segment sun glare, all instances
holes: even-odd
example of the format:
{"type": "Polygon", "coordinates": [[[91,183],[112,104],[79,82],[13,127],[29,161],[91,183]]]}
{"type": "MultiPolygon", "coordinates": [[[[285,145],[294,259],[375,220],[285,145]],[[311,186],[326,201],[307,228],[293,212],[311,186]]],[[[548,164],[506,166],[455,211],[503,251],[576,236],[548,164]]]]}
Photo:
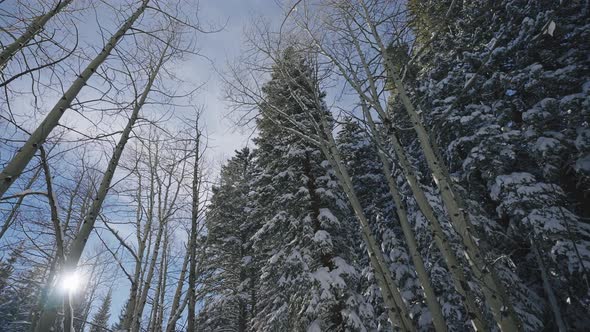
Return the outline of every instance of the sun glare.
{"type": "Polygon", "coordinates": [[[61,282],[61,288],[65,291],[69,292],[73,292],[77,290],[81,283],[81,279],[79,275],[79,274],[74,272],[63,276],[61,282]]]}

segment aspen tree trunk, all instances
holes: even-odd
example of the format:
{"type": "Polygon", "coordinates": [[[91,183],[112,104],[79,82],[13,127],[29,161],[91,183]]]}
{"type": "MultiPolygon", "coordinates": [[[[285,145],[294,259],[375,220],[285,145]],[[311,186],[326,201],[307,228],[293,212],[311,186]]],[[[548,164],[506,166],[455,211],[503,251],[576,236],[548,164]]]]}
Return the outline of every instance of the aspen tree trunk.
{"type": "MultiPolygon", "coordinates": [[[[313,114],[308,114],[315,129],[318,141],[310,137],[304,132],[287,127],[283,127],[283,129],[290,131],[319,148],[327,159],[334,170],[340,184],[349,200],[361,227],[361,233],[366,244],[370,261],[375,273],[375,277],[380,288],[389,319],[394,327],[398,327],[403,331],[414,331],[416,330],[408,312],[407,307],[400,294],[399,289],[391,274],[379,247],[373,235],[368,221],[358,198],[356,195],[351,179],[341,159],[335,142],[330,131],[326,120],[323,115],[320,115],[320,124],[317,123],[313,114]]],[[[309,108],[305,103],[300,100],[296,94],[290,94],[305,109],[309,108]]],[[[288,120],[290,115],[284,113],[277,109],[273,110],[288,120]]],[[[319,100],[315,100],[319,110],[323,109],[323,103],[319,100]]],[[[268,117],[272,120],[272,114],[268,117]]],[[[295,124],[295,128],[299,127],[295,124]]],[[[277,125],[281,126],[279,122],[277,125]]]]}
{"type": "Polygon", "coordinates": [[[493,266],[487,266],[480,248],[471,235],[475,231],[468,218],[465,209],[453,191],[452,184],[446,168],[437,156],[432,145],[428,134],[422,123],[420,118],[409,98],[398,76],[393,71],[389,71],[406,111],[409,115],[435,182],[441,193],[442,199],[454,227],[462,239],[475,277],[483,283],[483,289],[487,302],[491,309],[495,319],[503,331],[516,331],[520,330],[520,324],[506,292],[497,275],[493,266]]]}
{"type": "MultiPolygon", "coordinates": [[[[25,197],[26,196],[20,196],[17,201],[11,209],[10,213],[4,222],[0,231],[0,240],[4,236],[15,220],[18,211],[25,197]]],[[[39,174],[40,174],[41,168],[38,168],[32,177],[27,184],[24,189],[29,190],[32,186],[36,180],[39,174]]]]}
{"type": "MultiPolygon", "coordinates": [[[[143,283],[137,303],[133,312],[133,317],[131,321],[131,331],[140,331],[141,327],[141,320],[151,286],[158,260],[161,251],[162,258],[160,260],[160,264],[165,264],[167,257],[165,257],[168,246],[168,222],[175,208],[176,201],[182,186],[180,183],[174,189],[173,175],[176,169],[176,164],[172,163],[169,169],[165,169],[166,175],[165,179],[160,178],[158,166],[162,157],[160,157],[158,145],[156,143],[155,154],[151,163],[153,153],[149,152],[150,160],[150,172],[152,179],[150,189],[150,202],[148,208],[148,220],[152,218],[154,207],[153,197],[157,196],[157,217],[159,221],[159,228],[154,243],[153,252],[145,276],[141,279],[143,283]],[[162,245],[162,237],[164,237],[164,242],[162,245]]],[[[156,307],[159,300],[156,295],[152,302],[156,307]]],[[[158,282],[157,287],[165,287],[165,284],[158,282]]],[[[158,315],[157,307],[153,312],[153,315],[158,315]]],[[[183,167],[180,174],[185,175],[183,167]]],[[[156,290],[157,295],[162,290],[156,290]]],[[[164,270],[160,269],[161,274],[164,270]]]]}
{"type": "Polygon", "coordinates": [[[181,270],[177,287],[174,296],[170,311],[170,315],[167,324],[166,328],[166,332],[173,332],[176,328],[176,324],[181,315],[182,311],[180,305],[180,301],[184,284],[184,281],[188,268],[190,253],[187,249],[187,253],[185,254],[181,270]]]}
{"type": "MultiPolygon", "coordinates": [[[[154,223],[154,211],[156,190],[154,189],[156,185],[155,173],[152,170],[149,174],[148,198],[147,201],[146,222],[144,226],[143,239],[141,232],[141,215],[143,214],[142,185],[142,176],[141,172],[137,172],[138,180],[138,184],[137,199],[138,203],[137,212],[137,224],[138,258],[136,262],[134,281],[131,289],[129,301],[122,326],[124,330],[129,331],[133,322],[135,311],[138,305],[138,301],[143,291],[142,281],[144,280],[148,266],[147,261],[144,265],[144,257],[148,252],[148,258],[151,251],[152,239],[152,227],[154,223]]],[[[153,160],[152,149],[152,140],[148,140],[147,147],[148,152],[147,156],[148,158],[147,162],[151,170],[158,168],[158,157],[153,160]]],[[[157,145],[154,149],[156,155],[160,155],[157,145]]]]}
{"type": "Polygon", "coordinates": [[[55,194],[53,190],[52,180],[49,166],[47,162],[47,159],[45,151],[43,147],[40,147],[41,162],[45,177],[46,186],[47,190],[47,195],[50,208],[51,219],[54,229],[55,233],[56,247],[56,256],[58,265],[63,264],[65,258],[64,255],[64,235],[59,218],[57,203],[55,194]]]}
{"type": "Polygon", "coordinates": [[[330,133],[328,140],[328,147],[324,146],[320,147],[324,154],[332,165],[360,223],[367,246],[370,259],[375,270],[375,276],[382,291],[383,298],[388,310],[389,317],[394,325],[398,324],[403,331],[415,331],[414,325],[408,314],[407,307],[402,298],[397,285],[393,279],[380,249],[373,236],[369,225],[359,200],[354,191],[350,177],[341,160],[334,141],[330,133]]]}
{"type": "MultiPolygon", "coordinates": [[[[133,313],[135,309],[137,296],[139,290],[139,286],[141,275],[141,268],[145,251],[145,244],[146,238],[142,239],[141,232],[141,216],[143,211],[143,207],[141,194],[142,188],[142,178],[141,173],[138,173],[138,182],[137,199],[138,205],[136,213],[136,237],[138,245],[133,279],[131,286],[129,298],[125,308],[125,312],[121,326],[123,330],[129,330],[131,323],[133,313]]],[[[151,223],[146,223],[144,230],[145,237],[151,232],[151,223]]]]}
{"type": "Polygon", "coordinates": [[[197,134],[195,140],[195,159],[193,171],[192,192],[192,204],[191,227],[191,231],[189,245],[190,259],[188,289],[188,304],[187,331],[195,331],[195,321],[196,299],[195,289],[196,285],[197,264],[196,257],[196,247],[198,227],[199,203],[200,176],[199,167],[200,157],[199,159],[200,140],[201,134],[198,127],[199,122],[197,117],[196,124],[196,128],[197,134]]]}
{"type": "MultiPolygon", "coordinates": [[[[455,253],[451,247],[448,239],[435,215],[433,210],[423,190],[420,185],[397,136],[394,131],[390,138],[399,164],[404,176],[408,183],[419,208],[429,223],[436,245],[441,252],[454,282],[455,289],[464,299],[468,315],[472,320],[475,328],[480,331],[487,331],[483,312],[479,307],[472,291],[469,285],[464,271],[455,253]]],[[[368,121],[369,127],[377,144],[377,152],[382,163],[385,176],[387,180],[390,191],[394,197],[396,191],[398,196],[399,194],[395,180],[390,176],[391,172],[388,166],[389,161],[383,150],[385,146],[376,127],[371,115],[363,103],[363,110],[368,121]]]]}
{"type": "Polygon", "coordinates": [[[160,260],[158,271],[159,271],[157,286],[152,300],[152,304],[150,316],[150,322],[147,331],[161,331],[161,313],[163,312],[166,283],[167,258],[168,240],[168,236],[167,233],[164,237],[164,244],[162,248],[162,254],[160,260]]]}
{"type": "Polygon", "coordinates": [[[407,244],[420,282],[424,291],[427,305],[433,317],[433,324],[436,331],[446,331],[447,328],[442,310],[430,282],[430,278],[427,272],[416,242],[416,238],[408,219],[405,205],[395,183],[386,158],[381,150],[377,150],[381,160],[384,173],[387,180],[389,190],[396,206],[396,210],[405,239],[407,244]]]}
{"type": "Polygon", "coordinates": [[[60,0],[54,8],[45,14],[37,17],[33,20],[24,33],[12,43],[2,50],[0,54],[0,70],[3,70],[14,54],[23,48],[41,31],[49,20],[72,2],[74,0],[60,0]]]}
{"type": "Polygon", "coordinates": [[[404,108],[409,116],[419,141],[425,157],[435,182],[441,193],[442,199],[453,225],[463,241],[464,246],[475,277],[483,283],[482,288],[487,302],[497,323],[503,331],[518,331],[521,325],[507,294],[493,267],[487,265],[478,245],[472,237],[471,233],[475,231],[469,220],[460,198],[454,193],[453,186],[445,166],[441,161],[419,116],[405,89],[399,75],[395,72],[392,60],[387,53],[385,46],[376,27],[371,20],[371,16],[364,0],[360,0],[367,24],[383,58],[388,76],[392,79],[404,108]]]}
{"type": "Polygon", "coordinates": [[[559,332],[563,332],[567,331],[567,328],[562,317],[556,297],[550,282],[549,276],[545,267],[541,256],[538,248],[534,240],[530,237],[530,243],[541,273],[541,275],[543,282],[543,287],[547,296],[556,324],[558,328],[559,332]]]}
{"type": "MultiPolygon", "coordinates": [[[[375,275],[381,290],[386,294],[382,294],[390,319],[394,325],[398,324],[402,331],[414,331],[416,330],[408,312],[407,307],[399,291],[399,288],[393,279],[378,245],[373,235],[368,221],[358,198],[355,193],[351,178],[342,161],[335,141],[332,134],[329,130],[329,126],[323,114],[320,114],[320,125],[317,124],[313,121],[319,140],[318,146],[322,151],[335,171],[336,175],[350,202],[354,212],[359,220],[368,249],[370,259],[375,270],[375,275]]],[[[317,105],[322,106],[321,102],[316,101],[317,105]]],[[[309,115],[312,119],[314,115],[309,115]]]]}
{"type": "MultiPolygon", "coordinates": [[[[40,152],[41,162],[45,175],[48,200],[50,208],[51,218],[53,225],[55,234],[56,246],[56,261],[59,267],[63,266],[65,260],[65,256],[64,248],[65,244],[64,239],[64,235],[59,217],[58,208],[55,193],[53,190],[52,179],[49,166],[47,160],[45,150],[42,146],[39,148],[40,152]]],[[[62,297],[64,314],[63,321],[63,326],[64,332],[69,332],[73,331],[73,309],[71,304],[72,300],[71,291],[68,290],[66,294],[62,297]]]]}
{"type": "Polygon", "coordinates": [[[136,306],[133,312],[133,316],[131,322],[130,331],[135,332],[140,330],[141,319],[145,305],[147,301],[147,297],[150,289],[150,285],[153,279],[155,269],[160,251],[160,249],[163,233],[164,233],[165,223],[161,223],[156,236],[155,243],[147,274],[143,280],[143,286],[139,294],[139,298],[137,302],[136,306]]]}
{"type": "MultiPolygon", "coordinates": [[[[389,162],[381,149],[376,148],[381,161],[385,177],[387,180],[388,188],[396,206],[396,210],[403,233],[410,252],[410,255],[415,266],[418,277],[423,289],[427,305],[433,317],[433,324],[436,331],[446,331],[447,328],[442,310],[438,302],[434,291],[430,282],[430,278],[427,272],[416,242],[416,238],[413,230],[409,222],[405,206],[389,167],[389,162]]],[[[374,124],[370,119],[371,129],[374,129],[374,124]]],[[[375,137],[378,139],[378,134],[374,133],[375,137]]]]}
{"type": "MultiPolygon", "coordinates": [[[[435,241],[439,247],[446,261],[454,281],[455,287],[460,294],[464,296],[467,308],[476,328],[486,331],[484,316],[473,294],[469,292],[470,288],[465,273],[440,226],[429,203],[414,174],[403,149],[396,136],[392,135],[392,143],[406,177],[414,194],[419,207],[430,223],[434,234],[435,241]]],[[[391,121],[387,110],[381,106],[376,81],[372,78],[373,73],[370,69],[366,58],[357,39],[352,37],[352,42],[358,55],[361,66],[365,72],[368,85],[368,92],[360,86],[362,79],[357,76],[354,71],[348,72],[341,62],[316,40],[316,45],[320,48],[321,52],[333,62],[349,84],[353,87],[360,97],[362,106],[366,108],[365,102],[371,103],[384,121],[391,121]]],[[[344,20],[348,33],[353,34],[350,20],[345,12],[344,20]]],[[[380,138],[378,132],[373,123],[371,129],[376,139],[380,138]]],[[[372,123],[371,115],[367,109],[363,111],[372,123]]],[[[383,159],[384,155],[380,154],[381,159],[386,165],[387,161],[383,159]]],[[[386,174],[387,181],[391,181],[390,175],[386,174]]]]}
{"type": "MultiPolygon", "coordinates": [[[[158,73],[165,59],[166,50],[164,50],[160,58],[158,63],[151,74],[146,86],[138,101],[135,103],[133,111],[114,151],[109,162],[108,167],[103,177],[94,200],[90,209],[86,215],[78,233],[70,246],[69,254],[66,258],[62,273],[73,273],[76,269],[81,256],[95,223],[105,198],[109,190],[113,176],[118,165],[119,161],[139,114],[139,112],[145,103],[158,73]]],[[[50,297],[39,324],[40,331],[49,331],[53,322],[57,314],[57,307],[50,297]]],[[[143,4],[147,4],[146,0],[143,4]]]]}
{"type": "MultiPolygon", "coordinates": [[[[441,193],[442,199],[454,227],[462,239],[475,277],[483,283],[483,289],[487,302],[491,309],[495,320],[503,331],[517,331],[521,328],[519,321],[510,302],[507,294],[497,275],[493,266],[487,266],[479,247],[471,235],[474,230],[466,215],[464,207],[460,204],[459,199],[454,193],[450,179],[445,171],[445,167],[435,153],[427,132],[422,123],[420,118],[408,96],[398,75],[391,70],[387,70],[393,81],[406,111],[409,115],[435,182],[441,193]]],[[[387,68],[393,68],[382,43],[378,40],[387,68]]],[[[378,33],[372,24],[373,34],[378,33]]]]}
{"type": "Polygon", "coordinates": [[[164,315],[165,304],[167,283],[167,277],[169,262],[168,250],[170,249],[170,245],[168,243],[168,234],[165,241],[165,249],[162,258],[164,262],[160,270],[160,274],[164,277],[162,277],[158,307],[156,325],[155,331],[160,331],[162,330],[164,315]]]}
{"type": "MultiPolygon", "coordinates": [[[[373,235],[368,221],[354,190],[349,176],[339,156],[339,152],[335,149],[333,153],[332,145],[327,143],[321,136],[324,132],[315,124],[318,135],[319,141],[308,136],[307,134],[288,127],[282,128],[297,135],[303,139],[320,148],[320,149],[334,170],[339,183],[346,195],[360,224],[362,237],[366,245],[371,265],[374,270],[374,275],[381,291],[388,317],[392,325],[403,331],[416,331],[412,321],[408,313],[407,307],[401,296],[398,285],[393,279],[382,254],[380,248],[373,235]]],[[[288,118],[287,114],[281,113],[280,115],[288,118]]],[[[325,133],[333,140],[331,133],[325,133]]],[[[268,117],[272,120],[272,114],[268,117]]],[[[275,122],[280,127],[280,123],[275,122]]]]}
{"type": "Polygon", "coordinates": [[[141,5],[110,39],[103,49],[97,56],[84,70],[73,83],[60,99],[38,127],[31,135],[25,144],[8,163],[0,174],[0,198],[4,195],[9,188],[21,174],[35,154],[40,145],[44,142],[51,132],[58,124],[60,119],[89,79],[97,69],[106,59],[119,41],[144,11],[147,8],[149,0],[143,0],[141,5]]]}

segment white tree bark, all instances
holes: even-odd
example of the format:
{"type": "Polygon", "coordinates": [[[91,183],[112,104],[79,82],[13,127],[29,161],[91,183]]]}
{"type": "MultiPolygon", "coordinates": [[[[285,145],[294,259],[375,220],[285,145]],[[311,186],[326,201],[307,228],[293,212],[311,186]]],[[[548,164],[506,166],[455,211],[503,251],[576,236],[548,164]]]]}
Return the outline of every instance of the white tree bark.
{"type": "Polygon", "coordinates": [[[189,265],[188,298],[188,308],[187,327],[188,331],[194,331],[196,326],[195,324],[196,296],[195,292],[197,271],[197,262],[196,258],[198,225],[198,221],[200,209],[200,169],[200,145],[201,133],[199,130],[199,120],[197,116],[195,130],[196,128],[195,146],[194,150],[195,158],[193,171],[192,188],[191,224],[190,233],[190,240],[188,245],[188,249],[190,253],[189,265]]]}
{"type": "MultiPolygon", "coordinates": [[[[428,221],[436,244],[441,252],[453,279],[455,288],[459,294],[463,296],[468,315],[473,322],[475,328],[480,331],[487,331],[485,322],[484,313],[478,305],[474,295],[468,283],[465,273],[440,224],[424,192],[419,183],[415,174],[395,133],[390,137],[399,164],[404,176],[410,187],[420,210],[428,221]]],[[[395,181],[390,175],[391,173],[388,166],[389,161],[383,150],[385,146],[377,129],[369,111],[363,103],[364,113],[374,138],[377,144],[378,154],[383,165],[384,171],[386,177],[391,191],[397,191],[395,181]]]]}
{"type": "Polygon", "coordinates": [[[320,147],[326,157],[334,169],[339,181],[347,196],[360,223],[366,242],[373,268],[375,269],[375,275],[379,285],[383,292],[382,296],[389,312],[390,319],[394,325],[398,324],[401,329],[405,331],[415,331],[415,328],[407,310],[407,306],[403,300],[399,291],[399,288],[393,279],[381,251],[374,238],[367,219],[355,191],[350,177],[341,159],[331,132],[326,132],[327,138],[320,147]]]}
{"type": "Polygon", "coordinates": [[[43,143],[52,131],[58,124],[60,119],[89,79],[106,59],[120,40],[144,11],[147,8],[149,0],[143,0],[141,5],[110,39],[103,49],[97,56],[84,70],[78,77],[55,105],[35,131],[31,135],[25,144],[8,163],[0,174],[0,199],[20,175],[32,159],[40,145],[43,143]]]}
{"type": "MultiPolygon", "coordinates": [[[[132,113],[115,149],[110,160],[90,209],[84,219],[78,233],[71,243],[69,253],[66,258],[62,273],[73,273],[76,269],[79,261],[89,237],[94,227],[95,221],[99,214],[104,201],[111,185],[111,182],[119,162],[120,158],[127,143],[140,111],[145,103],[160,69],[166,58],[166,50],[164,50],[158,62],[151,73],[145,88],[139,99],[135,104],[132,113]]],[[[55,301],[50,298],[40,320],[39,331],[49,331],[55,319],[57,313],[56,308],[55,301]]],[[[143,4],[147,4],[146,0],[143,4]]]]}
{"type": "MultiPolygon", "coordinates": [[[[405,239],[410,251],[411,256],[420,282],[423,288],[426,301],[429,309],[433,317],[433,324],[436,331],[446,331],[447,328],[442,310],[430,282],[430,278],[427,272],[416,242],[416,238],[409,222],[406,210],[400,193],[391,172],[389,165],[389,161],[382,149],[378,147],[377,152],[383,168],[384,175],[387,181],[388,188],[396,206],[396,210],[405,239]]],[[[369,118],[370,127],[376,140],[380,139],[372,120],[369,118]]],[[[370,113],[366,111],[366,116],[371,117],[370,113]]],[[[380,143],[382,148],[384,146],[380,143]]]]}
{"type": "MultiPolygon", "coordinates": [[[[348,173],[342,162],[331,133],[327,133],[329,138],[323,139],[324,132],[316,122],[315,130],[317,135],[314,139],[304,132],[283,126],[284,129],[295,134],[319,148],[327,159],[334,170],[338,180],[346,195],[360,224],[363,239],[366,245],[371,264],[374,270],[375,279],[377,280],[389,319],[393,326],[397,327],[403,331],[416,331],[415,327],[409,315],[406,303],[401,296],[397,283],[394,281],[388,268],[380,248],[373,235],[368,221],[358,198],[353,188],[352,182],[348,173]]],[[[288,120],[288,115],[284,114],[280,110],[274,109],[279,115],[288,120]]],[[[272,119],[272,114],[269,114],[269,119],[272,119]]],[[[274,122],[280,126],[282,125],[278,122],[274,122]]]]}
{"type": "MultiPolygon", "coordinates": [[[[504,288],[497,276],[493,266],[487,266],[480,249],[472,237],[473,228],[467,217],[464,209],[458,197],[454,194],[451,181],[445,171],[445,167],[435,153],[426,130],[422,124],[418,114],[406,93],[402,83],[397,74],[388,71],[397,89],[405,109],[409,115],[413,126],[417,133],[419,141],[435,182],[441,193],[443,203],[447,209],[453,226],[460,236],[465,247],[467,255],[475,277],[482,283],[484,294],[496,321],[503,331],[517,331],[520,325],[504,288]]],[[[387,57],[383,47],[383,56],[387,57]]]]}
{"type": "Polygon", "coordinates": [[[185,254],[182,266],[178,280],[178,282],[170,309],[170,313],[168,321],[166,327],[166,332],[173,332],[176,328],[176,324],[178,320],[181,316],[184,307],[182,307],[180,302],[185,279],[188,268],[190,255],[190,250],[187,250],[186,254],[185,254]]]}
{"type": "Polygon", "coordinates": [[[437,156],[430,141],[429,135],[423,125],[419,116],[410,100],[400,79],[393,71],[389,71],[406,111],[409,115],[435,182],[441,193],[443,203],[447,209],[451,222],[463,241],[474,275],[483,285],[483,292],[495,318],[501,329],[505,331],[516,331],[520,329],[520,323],[502,283],[497,276],[493,266],[488,266],[477,243],[472,236],[475,231],[469,220],[464,207],[454,192],[453,187],[444,165],[437,156]]]}
{"type": "Polygon", "coordinates": [[[49,20],[72,2],[74,0],[60,0],[54,8],[45,14],[37,17],[33,20],[24,33],[12,43],[2,50],[0,54],[0,70],[3,70],[14,54],[26,46],[43,28],[49,20]]]}

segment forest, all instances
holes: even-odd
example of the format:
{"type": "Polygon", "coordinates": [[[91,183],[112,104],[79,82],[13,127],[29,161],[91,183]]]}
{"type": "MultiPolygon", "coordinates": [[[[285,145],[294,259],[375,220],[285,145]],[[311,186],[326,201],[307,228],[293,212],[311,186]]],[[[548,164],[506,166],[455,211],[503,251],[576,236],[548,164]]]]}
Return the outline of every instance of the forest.
{"type": "Polygon", "coordinates": [[[0,0],[0,331],[13,332],[337,331],[590,331],[590,2],[586,0],[223,0],[0,0]],[[212,51],[214,42],[231,53],[212,51]]]}

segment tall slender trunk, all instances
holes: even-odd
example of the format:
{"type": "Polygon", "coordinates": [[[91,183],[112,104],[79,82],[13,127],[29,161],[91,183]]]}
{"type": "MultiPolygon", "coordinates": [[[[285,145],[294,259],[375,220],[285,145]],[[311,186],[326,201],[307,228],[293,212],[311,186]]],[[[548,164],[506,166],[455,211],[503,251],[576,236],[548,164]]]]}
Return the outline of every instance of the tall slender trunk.
{"type": "Polygon", "coordinates": [[[387,180],[388,188],[396,206],[396,211],[407,245],[421,285],[423,289],[427,305],[432,316],[434,326],[436,331],[446,331],[447,328],[442,310],[438,302],[427,271],[417,245],[416,237],[408,219],[406,208],[391,172],[388,164],[389,162],[385,157],[382,151],[377,152],[381,160],[384,173],[387,180]]]}
{"type": "Polygon", "coordinates": [[[409,116],[421,146],[426,160],[435,182],[441,193],[441,197],[454,227],[462,239],[470,263],[475,277],[483,283],[483,291],[487,302],[491,309],[494,318],[503,331],[516,331],[521,328],[521,324],[512,305],[504,287],[499,279],[493,266],[488,266],[480,249],[471,234],[475,231],[468,217],[464,206],[459,196],[454,192],[453,185],[445,165],[441,161],[441,159],[422,122],[420,117],[408,95],[401,79],[394,69],[394,64],[388,53],[377,28],[372,20],[367,6],[364,0],[359,0],[360,4],[372,35],[383,58],[388,77],[392,79],[404,108],[409,116]]]}
{"type": "MultiPolygon", "coordinates": [[[[167,283],[167,277],[169,262],[168,249],[166,249],[162,259],[164,259],[164,264],[163,264],[160,272],[163,276],[161,284],[159,301],[158,306],[158,314],[156,322],[156,327],[155,331],[162,331],[164,315],[165,304],[167,283]]],[[[166,238],[166,244],[165,248],[169,248],[168,239],[168,235],[166,238]]]]}
{"type": "MultiPolygon", "coordinates": [[[[56,199],[56,195],[53,190],[52,179],[45,150],[41,145],[40,150],[41,162],[45,175],[48,201],[50,207],[51,219],[54,227],[56,247],[56,261],[58,266],[62,267],[65,261],[65,253],[64,248],[65,244],[64,239],[64,235],[59,217],[58,208],[58,203],[56,199]]],[[[73,318],[72,295],[71,291],[67,290],[66,294],[63,297],[63,309],[64,313],[63,322],[63,326],[64,332],[71,332],[73,329],[73,318]]]]}
{"type": "MultiPolygon", "coordinates": [[[[346,195],[360,224],[362,237],[366,245],[371,265],[374,270],[374,276],[381,290],[385,308],[392,325],[399,328],[403,331],[416,331],[415,327],[409,315],[408,308],[401,295],[397,284],[391,276],[391,272],[385,262],[382,252],[373,235],[361,204],[354,190],[351,179],[341,159],[331,132],[324,116],[320,116],[321,124],[316,123],[313,113],[309,115],[317,135],[317,140],[311,137],[306,133],[283,125],[282,128],[295,134],[318,147],[326,158],[334,170],[339,183],[346,195]]],[[[279,114],[289,120],[289,115],[275,109],[279,114]]],[[[319,109],[323,109],[323,104],[320,100],[316,102],[319,109]]],[[[269,119],[272,119],[272,115],[269,115],[269,119]]],[[[274,122],[279,126],[282,124],[274,122]]],[[[304,106],[306,110],[308,106],[304,106]]]]}
{"type": "Polygon", "coordinates": [[[565,324],[554,292],[550,282],[549,275],[546,269],[544,264],[543,259],[537,246],[534,239],[530,237],[530,243],[533,250],[532,250],[540,270],[543,283],[543,287],[548,298],[551,309],[559,332],[564,332],[568,330],[565,324]]]}
{"type": "Polygon", "coordinates": [[[397,89],[400,98],[416,132],[426,160],[435,182],[441,193],[441,197],[450,217],[452,224],[462,240],[475,277],[483,283],[483,291],[487,302],[490,307],[496,321],[503,331],[515,331],[520,329],[520,323],[504,287],[499,279],[493,266],[488,266],[478,244],[474,240],[472,236],[475,230],[468,218],[466,211],[460,199],[454,191],[448,172],[435,151],[427,131],[423,125],[420,118],[408,96],[398,75],[391,70],[389,72],[397,89]]]}
{"type": "Polygon", "coordinates": [[[179,279],[170,310],[170,315],[167,324],[166,328],[166,332],[173,332],[176,328],[176,324],[178,320],[181,316],[180,303],[184,282],[188,268],[190,255],[190,251],[187,250],[187,252],[184,257],[181,271],[179,277],[179,279]]]}
{"type": "MultiPolygon", "coordinates": [[[[19,209],[25,197],[26,196],[20,196],[17,201],[11,209],[10,213],[4,222],[0,231],[0,240],[10,228],[14,222],[16,218],[19,209]]],[[[27,184],[24,189],[26,190],[30,189],[36,180],[40,173],[41,169],[42,168],[38,168],[27,184]]]]}
{"type": "Polygon", "coordinates": [[[195,323],[196,297],[195,291],[197,274],[196,247],[198,227],[199,207],[200,202],[199,198],[200,180],[199,164],[200,162],[199,154],[201,134],[198,127],[199,122],[197,117],[196,126],[197,134],[195,140],[195,159],[193,171],[192,194],[192,204],[191,229],[189,247],[190,257],[188,291],[188,304],[187,331],[195,331],[196,326],[195,323]]]}
{"type": "Polygon", "coordinates": [[[130,331],[135,332],[140,330],[141,319],[145,305],[147,301],[147,297],[149,292],[151,283],[153,278],[158,257],[159,256],[162,238],[166,224],[161,222],[157,233],[154,247],[153,252],[147,273],[147,274],[143,280],[143,285],[135,308],[133,311],[133,315],[130,328],[130,331]]]}
{"type": "Polygon", "coordinates": [[[119,29],[110,39],[103,49],[76,79],[37,128],[31,135],[25,144],[8,163],[0,174],[0,199],[20,175],[32,159],[40,145],[44,142],[52,131],[58,124],[60,119],[65,112],[71,105],[81,90],[100,65],[104,62],[120,40],[144,11],[147,8],[149,0],[143,0],[142,4],[124,24],[119,29]]]}
{"type": "MultiPolygon", "coordinates": [[[[477,330],[482,331],[487,331],[483,312],[478,305],[474,295],[468,283],[464,270],[458,259],[431,206],[405,154],[405,152],[395,132],[390,137],[398,162],[405,178],[409,185],[420,210],[428,221],[436,244],[443,256],[454,283],[455,288],[460,295],[464,298],[467,312],[477,330]]],[[[400,196],[395,181],[391,176],[391,172],[388,166],[389,161],[383,150],[385,146],[376,127],[369,110],[362,104],[365,116],[377,145],[377,152],[382,163],[389,189],[393,196],[400,196]]]]}
{"type": "Polygon", "coordinates": [[[167,258],[168,252],[168,237],[167,233],[164,237],[164,243],[162,249],[162,254],[160,259],[158,280],[156,289],[153,297],[150,318],[150,323],[148,331],[161,331],[162,320],[166,285],[167,258]]]}
{"type": "MultiPolygon", "coordinates": [[[[114,151],[109,162],[108,167],[103,177],[97,193],[90,209],[86,215],[78,233],[70,246],[69,254],[66,258],[62,273],[73,273],[76,269],[79,261],[89,237],[94,227],[94,225],[110,187],[113,176],[118,165],[119,161],[139,114],[140,109],[143,107],[161,66],[165,60],[166,50],[164,50],[160,58],[158,63],[151,74],[146,86],[138,101],[135,103],[133,111],[114,151]]],[[[43,314],[41,318],[38,331],[48,331],[57,314],[57,306],[55,302],[56,293],[49,298],[43,314]]],[[[147,4],[146,0],[143,4],[147,4]]]]}
{"type": "MultiPolygon", "coordinates": [[[[387,181],[389,191],[394,201],[396,207],[396,211],[408,248],[420,282],[422,286],[427,304],[433,319],[433,324],[436,331],[446,331],[447,328],[442,310],[438,302],[427,271],[425,267],[424,262],[419,251],[414,232],[409,222],[405,205],[389,166],[389,161],[382,150],[378,146],[377,152],[382,165],[384,175],[387,181]]],[[[364,106],[365,115],[368,119],[370,127],[376,140],[379,140],[378,134],[369,113],[364,106]]],[[[383,146],[381,141],[380,145],[383,146]]]]}
{"type": "Polygon", "coordinates": [[[362,234],[366,244],[371,264],[375,272],[375,277],[382,292],[382,296],[391,322],[394,326],[398,326],[403,331],[415,331],[415,327],[410,317],[405,303],[399,291],[399,288],[393,279],[384,259],[383,255],[373,235],[359,200],[354,191],[350,178],[339,157],[335,155],[328,156],[331,152],[324,148],[325,154],[334,168],[337,176],[361,225],[362,234]]]}
{"type": "MultiPolygon", "coordinates": [[[[375,277],[382,292],[382,295],[387,313],[392,325],[399,327],[403,331],[415,331],[414,325],[409,315],[407,307],[400,293],[398,285],[392,278],[391,273],[386,264],[382,253],[373,235],[361,204],[354,190],[351,178],[342,161],[335,142],[326,120],[322,114],[320,117],[320,124],[312,120],[317,136],[318,140],[314,140],[304,133],[287,127],[283,127],[318,146],[334,170],[337,178],[346,195],[361,226],[361,233],[366,244],[370,261],[375,273],[375,277]]],[[[317,105],[322,109],[320,101],[317,105]]],[[[310,118],[313,119],[313,114],[310,114],[310,118]]],[[[284,117],[289,115],[282,114],[284,117]]]]}
{"type": "Polygon", "coordinates": [[[72,2],[74,0],[60,0],[54,8],[42,15],[35,18],[27,28],[23,34],[12,43],[2,50],[0,54],[0,70],[3,70],[14,54],[23,48],[41,31],[49,20],[72,2]]]}
{"type": "Polygon", "coordinates": [[[138,245],[133,278],[130,289],[128,301],[126,304],[124,315],[121,324],[121,328],[124,330],[129,330],[132,318],[136,305],[137,295],[139,291],[139,285],[141,281],[141,270],[146,244],[148,234],[151,232],[151,223],[148,222],[144,227],[144,236],[142,239],[141,224],[143,207],[142,200],[142,178],[141,173],[138,173],[138,186],[136,199],[138,204],[136,212],[136,237],[138,245]]]}

